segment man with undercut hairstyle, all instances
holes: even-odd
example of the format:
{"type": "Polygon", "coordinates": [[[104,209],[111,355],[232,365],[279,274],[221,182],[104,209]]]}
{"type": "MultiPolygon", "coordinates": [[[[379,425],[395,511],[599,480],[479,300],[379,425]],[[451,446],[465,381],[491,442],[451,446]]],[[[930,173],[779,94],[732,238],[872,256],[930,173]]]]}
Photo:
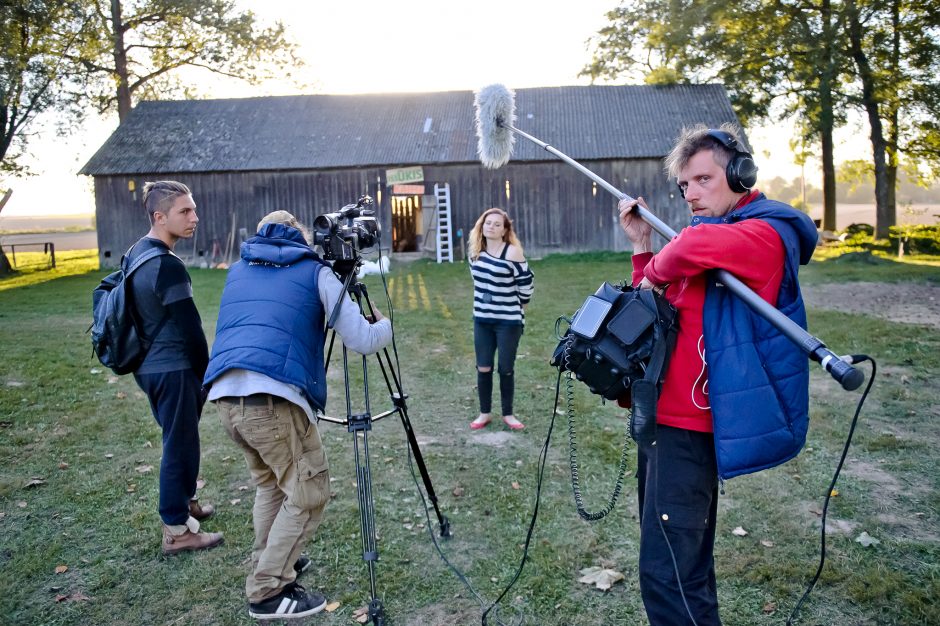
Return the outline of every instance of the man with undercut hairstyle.
{"type": "Polygon", "coordinates": [[[126,254],[128,266],[145,254],[155,255],[136,270],[131,281],[133,303],[144,334],[152,343],[144,360],[134,374],[136,382],[148,397],[153,414],[162,431],[163,447],[159,482],[159,511],[163,524],[162,551],[166,555],[215,547],[223,542],[222,534],[202,532],[199,523],[214,514],[213,506],[200,504],[195,497],[200,461],[199,421],[205,400],[202,381],[208,362],[208,348],[200,317],[194,302],[190,277],[184,264],[173,252],[178,240],[192,238],[199,220],[191,191],[182,183],[174,181],[147,182],[143,191],[143,203],[152,227],[126,254]]]}
{"type": "Polygon", "coordinates": [[[642,199],[620,201],[620,223],[633,245],[633,285],[662,291],[678,313],[678,332],[656,408],[656,441],[638,444],[638,491],[640,522],[639,582],[646,611],[651,626],[720,625],[713,554],[719,481],[776,466],[796,456],[805,442],[808,423],[808,361],[804,352],[721,284],[713,270],[725,269],[798,325],[806,328],[806,314],[798,283],[798,266],[809,262],[816,245],[817,231],[810,217],[755,190],[757,167],[731,124],[714,130],[701,125],[684,130],[666,160],[667,175],[675,181],[690,210],[690,224],[655,254],[651,242],[651,228],[633,209],[642,199]]]}

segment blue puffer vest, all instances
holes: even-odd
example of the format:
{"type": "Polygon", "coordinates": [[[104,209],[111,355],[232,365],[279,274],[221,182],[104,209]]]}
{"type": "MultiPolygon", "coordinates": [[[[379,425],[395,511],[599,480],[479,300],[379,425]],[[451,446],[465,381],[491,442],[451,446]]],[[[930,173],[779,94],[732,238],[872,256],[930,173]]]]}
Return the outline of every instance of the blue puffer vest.
{"type": "Polygon", "coordinates": [[[323,265],[298,230],[281,224],[265,224],[257,234],[241,244],[241,260],[230,268],[221,302],[215,340],[205,380],[207,386],[226,371],[233,369],[251,370],[300,388],[313,407],[323,410],[326,398],[326,385],[324,365],[324,311],[318,294],[318,274],[323,265]]]}
{"type": "MultiPolygon", "coordinates": [[[[718,474],[723,479],[774,467],[795,457],[804,445],[808,427],[809,397],[809,367],[806,353],[714,279],[710,279],[707,287],[703,315],[705,348],[709,374],[709,397],[713,418],[718,474]]],[[[815,249],[818,235],[814,223],[807,215],[785,204],[769,200],[761,193],[754,201],[720,218],[694,218],[692,223],[732,223],[746,219],[761,219],[772,225],[783,241],[785,252],[785,275],[781,283],[776,308],[800,326],[806,329],[806,313],[798,282],[798,265],[807,265],[815,249]]]]}

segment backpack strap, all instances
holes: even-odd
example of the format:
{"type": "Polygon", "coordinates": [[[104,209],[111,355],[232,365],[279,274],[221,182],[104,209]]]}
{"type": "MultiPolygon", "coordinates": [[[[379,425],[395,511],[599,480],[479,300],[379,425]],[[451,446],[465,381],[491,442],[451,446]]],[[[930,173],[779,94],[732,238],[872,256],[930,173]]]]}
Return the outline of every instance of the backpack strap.
{"type": "Polygon", "coordinates": [[[159,256],[166,254],[171,254],[171,252],[160,247],[154,247],[144,252],[128,267],[126,267],[127,260],[127,256],[130,251],[130,248],[121,259],[121,267],[125,274],[125,280],[129,276],[141,266],[148,261],[159,256]]]}
{"type": "MultiPolygon", "coordinates": [[[[164,255],[173,255],[172,251],[159,247],[150,248],[140,255],[129,267],[125,268],[128,254],[133,247],[133,244],[121,259],[121,266],[124,273],[124,280],[128,281],[132,273],[149,261],[157,257],[164,255]]],[[[143,334],[143,330],[139,322],[137,322],[140,336],[147,344],[147,349],[149,352],[149,346],[162,330],[169,318],[169,314],[164,314],[154,331],[152,337],[147,337],[143,334]]],[[[131,314],[134,316],[135,320],[139,320],[136,305],[133,301],[133,288],[125,289],[133,310],[131,314]]],[[[129,281],[127,286],[131,287],[129,281]]]]}

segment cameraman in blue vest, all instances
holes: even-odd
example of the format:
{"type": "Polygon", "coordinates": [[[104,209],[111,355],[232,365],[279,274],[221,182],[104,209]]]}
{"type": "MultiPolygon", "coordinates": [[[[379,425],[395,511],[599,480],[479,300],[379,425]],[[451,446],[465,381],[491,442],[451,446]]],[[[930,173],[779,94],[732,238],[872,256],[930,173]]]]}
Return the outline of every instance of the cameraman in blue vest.
{"type": "Polygon", "coordinates": [[[260,220],[257,235],[241,244],[241,260],[230,268],[222,297],[215,340],[205,379],[209,400],[215,402],[224,429],[242,449],[256,489],[253,516],[255,534],[250,573],[245,584],[250,616],[259,619],[295,619],[319,612],[327,605],[322,593],[304,590],[294,579],[311,564],[301,551],[316,529],[330,495],[328,464],[317,426],[317,412],[324,410],[327,394],[324,361],[325,319],[339,302],[340,311],[334,327],[349,350],[370,355],[391,342],[392,324],[375,310],[375,320],[367,320],[332,271],[309,246],[310,236],[289,212],[277,210],[260,220]]]}

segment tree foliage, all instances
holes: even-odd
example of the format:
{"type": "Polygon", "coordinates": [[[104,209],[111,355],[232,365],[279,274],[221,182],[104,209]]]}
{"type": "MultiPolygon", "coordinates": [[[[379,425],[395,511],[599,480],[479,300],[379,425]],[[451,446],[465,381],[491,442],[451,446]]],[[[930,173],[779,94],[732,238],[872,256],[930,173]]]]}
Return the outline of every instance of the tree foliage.
{"type": "Polygon", "coordinates": [[[117,111],[122,122],[135,102],[141,99],[159,99],[182,96],[189,97],[200,90],[185,82],[177,70],[184,68],[201,68],[217,74],[238,78],[253,85],[274,76],[291,78],[290,69],[303,65],[295,55],[295,45],[287,40],[284,26],[280,22],[270,27],[262,26],[251,11],[238,12],[232,0],[85,0],[91,17],[91,27],[80,53],[71,57],[79,71],[76,80],[99,112],[117,111]]]}
{"type": "Polygon", "coordinates": [[[53,110],[67,110],[77,114],[80,110],[65,88],[70,72],[70,66],[66,58],[77,51],[81,44],[86,21],[81,3],[56,0],[4,0],[0,5],[0,174],[24,173],[23,157],[31,127],[42,112],[53,110]]]}
{"type": "Polygon", "coordinates": [[[303,66],[295,56],[295,45],[287,40],[284,25],[263,26],[251,11],[240,11],[231,0],[1,0],[0,11],[0,173],[24,173],[23,156],[37,118],[46,112],[56,112],[60,130],[67,131],[90,111],[108,113],[116,111],[122,122],[137,100],[195,96],[201,90],[179,72],[184,68],[199,68],[255,84],[272,77],[291,79],[291,70],[303,66]]]}
{"type": "Polygon", "coordinates": [[[832,131],[845,122],[844,111],[853,105],[867,112],[872,128],[883,127],[872,135],[875,171],[883,170],[878,216],[880,231],[894,223],[894,213],[886,208],[892,203],[898,155],[905,152],[934,168],[940,159],[938,66],[938,11],[930,11],[931,0],[741,0],[731,5],[713,0],[634,0],[608,13],[610,24],[596,35],[594,57],[582,73],[596,79],[644,79],[650,82],[722,82],[743,125],[756,120],[776,121],[794,116],[804,144],[820,143],[825,195],[824,227],[835,227],[835,169],[833,161],[832,131]]]}

